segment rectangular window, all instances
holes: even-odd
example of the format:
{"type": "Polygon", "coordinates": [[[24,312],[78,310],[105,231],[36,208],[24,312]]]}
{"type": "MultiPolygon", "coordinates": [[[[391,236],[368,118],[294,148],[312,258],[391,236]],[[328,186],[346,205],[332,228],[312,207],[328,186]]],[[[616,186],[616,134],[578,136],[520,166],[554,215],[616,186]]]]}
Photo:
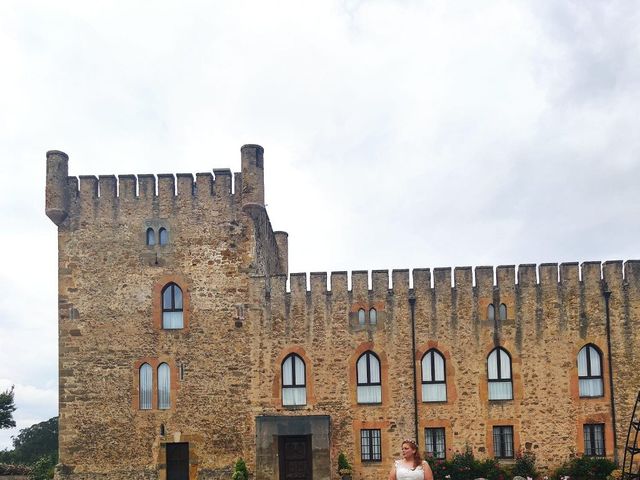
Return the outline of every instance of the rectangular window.
{"type": "Polygon", "coordinates": [[[381,429],[361,429],[361,461],[367,462],[382,461],[381,452],[381,429]]]}
{"type": "Polygon", "coordinates": [[[514,458],[513,433],[513,426],[493,426],[493,440],[494,456],[497,458],[514,458]]]}
{"type": "Polygon", "coordinates": [[[605,456],[604,431],[604,424],[583,424],[584,438],[584,456],[605,456]]]}
{"type": "Polygon", "coordinates": [[[425,445],[427,454],[437,459],[445,459],[446,455],[445,434],[445,428],[425,428],[425,445]]]}

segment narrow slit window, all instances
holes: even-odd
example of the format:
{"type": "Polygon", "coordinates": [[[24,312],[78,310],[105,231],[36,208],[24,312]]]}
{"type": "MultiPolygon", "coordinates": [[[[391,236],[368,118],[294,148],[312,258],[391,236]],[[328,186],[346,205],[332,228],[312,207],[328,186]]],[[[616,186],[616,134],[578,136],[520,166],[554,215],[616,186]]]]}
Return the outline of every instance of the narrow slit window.
{"type": "Polygon", "coordinates": [[[375,308],[371,308],[369,312],[369,322],[372,326],[373,325],[377,324],[377,312],[375,308]]]}
{"type": "Polygon", "coordinates": [[[499,307],[499,318],[501,322],[503,322],[507,320],[507,309],[506,304],[502,303],[501,303],[499,307]]]}
{"type": "Polygon", "coordinates": [[[153,369],[148,363],[144,363],[139,370],[139,408],[142,410],[150,410],[152,407],[153,375],[153,369]]]}
{"type": "Polygon", "coordinates": [[[159,229],[159,244],[162,245],[167,245],[168,243],[168,232],[166,228],[163,227],[159,229]]]}
{"type": "Polygon", "coordinates": [[[359,325],[365,325],[366,321],[366,314],[364,309],[359,309],[358,312],[358,321],[359,325]]]}
{"type": "Polygon", "coordinates": [[[495,319],[495,308],[493,304],[489,304],[487,308],[487,319],[490,321],[494,321],[495,319]]]}
{"type": "Polygon", "coordinates": [[[171,405],[170,392],[170,369],[168,363],[163,363],[158,366],[158,409],[169,409],[171,405]]]}
{"type": "Polygon", "coordinates": [[[148,228],[146,231],[146,244],[150,246],[154,246],[156,242],[155,235],[153,228],[148,228]]]}

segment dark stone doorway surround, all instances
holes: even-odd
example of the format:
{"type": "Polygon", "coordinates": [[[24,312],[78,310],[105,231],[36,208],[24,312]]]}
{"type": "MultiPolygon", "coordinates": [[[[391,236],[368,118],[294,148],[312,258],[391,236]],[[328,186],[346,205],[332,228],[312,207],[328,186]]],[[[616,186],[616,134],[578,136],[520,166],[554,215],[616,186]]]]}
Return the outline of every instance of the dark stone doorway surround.
{"type": "Polygon", "coordinates": [[[310,415],[308,416],[256,416],[256,480],[286,480],[280,477],[281,463],[281,450],[288,438],[305,437],[308,441],[307,445],[311,449],[310,456],[311,462],[309,480],[331,480],[330,435],[330,417],[325,415],[310,415]]]}

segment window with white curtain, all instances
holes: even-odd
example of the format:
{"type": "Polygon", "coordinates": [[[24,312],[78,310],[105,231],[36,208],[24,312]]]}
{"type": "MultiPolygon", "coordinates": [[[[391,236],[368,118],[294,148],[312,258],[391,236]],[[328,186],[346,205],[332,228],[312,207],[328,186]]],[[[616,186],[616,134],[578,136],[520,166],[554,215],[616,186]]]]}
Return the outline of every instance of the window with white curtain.
{"type": "Polygon", "coordinates": [[[367,351],[360,356],[357,362],[357,402],[373,404],[381,403],[381,377],[380,360],[373,352],[367,351]]]}
{"type": "Polygon", "coordinates": [[[583,424],[584,442],[584,456],[605,456],[604,429],[604,424],[583,424]]]}
{"type": "Polygon", "coordinates": [[[494,456],[497,458],[514,458],[513,426],[493,426],[493,440],[494,456]]]}
{"type": "Polygon", "coordinates": [[[499,307],[499,318],[501,322],[503,322],[507,320],[507,309],[506,304],[502,303],[501,303],[499,307]]]}
{"type": "Polygon", "coordinates": [[[440,427],[436,428],[425,428],[425,448],[427,453],[434,458],[439,459],[445,459],[446,457],[445,428],[440,427]]]}
{"type": "Polygon", "coordinates": [[[579,393],[580,397],[600,397],[604,395],[603,386],[602,363],[602,357],[600,351],[593,344],[588,344],[581,349],[578,355],[578,363],[579,393]]]}
{"type": "Polygon", "coordinates": [[[152,408],[153,377],[153,368],[147,363],[145,363],[140,366],[139,373],[139,408],[142,410],[148,410],[152,408]]]}
{"type": "Polygon", "coordinates": [[[170,369],[168,363],[161,363],[158,367],[157,371],[158,385],[158,409],[169,409],[171,405],[170,396],[170,369]]]}
{"type": "Polygon", "coordinates": [[[509,400],[513,398],[513,393],[511,367],[511,357],[505,349],[498,347],[493,350],[489,355],[487,360],[488,374],[488,396],[489,400],[509,400]]]}
{"type": "Polygon", "coordinates": [[[289,406],[306,405],[306,373],[305,364],[301,357],[295,354],[289,354],[282,363],[282,402],[283,406],[289,406]]]}
{"type": "Polygon", "coordinates": [[[150,246],[156,245],[155,244],[155,233],[153,229],[154,228],[148,228],[146,231],[146,244],[150,246]]]}
{"type": "Polygon", "coordinates": [[[382,460],[381,451],[381,429],[363,429],[360,431],[361,435],[361,462],[369,462],[380,461],[382,460]]]}
{"type": "Polygon", "coordinates": [[[169,283],[162,291],[162,329],[183,329],[183,298],[182,291],[179,286],[174,283],[169,283]]]}
{"type": "Polygon", "coordinates": [[[422,357],[422,398],[423,402],[444,402],[447,398],[446,387],[445,364],[444,356],[437,349],[431,349],[422,357]]]}

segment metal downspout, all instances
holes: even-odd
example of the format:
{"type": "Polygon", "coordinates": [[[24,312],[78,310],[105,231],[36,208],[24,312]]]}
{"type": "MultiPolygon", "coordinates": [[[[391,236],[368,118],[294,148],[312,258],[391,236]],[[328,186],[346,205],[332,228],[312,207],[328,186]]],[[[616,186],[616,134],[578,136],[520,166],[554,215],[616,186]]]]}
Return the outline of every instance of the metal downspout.
{"type": "Polygon", "coordinates": [[[412,338],[412,353],[413,379],[414,413],[414,433],[415,431],[414,441],[418,444],[419,442],[418,437],[419,433],[418,416],[418,406],[417,383],[416,359],[415,316],[415,305],[416,299],[412,294],[409,298],[411,320],[412,338]]]}
{"type": "Polygon", "coordinates": [[[619,462],[617,444],[616,414],[615,409],[614,385],[613,376],[612,354],[611,343],[610,312],[610,297],[612,292],[610,291],[606,282],[603,282],[603,293],[605,301],[606,326],[607,348],[608,368],[609,384],[610,392],[611,412],[613,436],[614,461],[617,466],[619,462]]]}

